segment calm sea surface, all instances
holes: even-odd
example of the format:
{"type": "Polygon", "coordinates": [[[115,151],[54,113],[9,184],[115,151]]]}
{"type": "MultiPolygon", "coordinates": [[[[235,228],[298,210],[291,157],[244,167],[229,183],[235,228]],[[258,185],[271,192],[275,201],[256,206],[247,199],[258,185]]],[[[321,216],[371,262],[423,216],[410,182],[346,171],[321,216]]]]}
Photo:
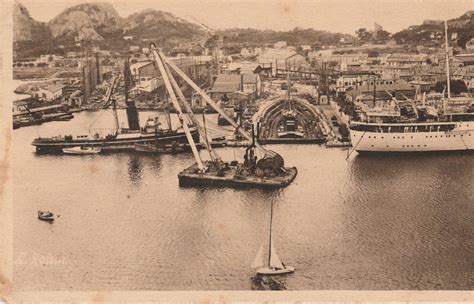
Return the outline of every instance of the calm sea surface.
{"type": "MultiPolygon", "coordinates": [[[[152,156],[125,153],[108,155],[78,156],[37,155],[30,143],[37,136],[85,134],[114,126],[110,111],[76,113],[73,121],[48,123],[40,126],[21,128],[13,132],[14,222],[14,285],[23,290],[243,290],[251,289],[250,279],[254,274],[250,266],[260,245],[268,240],[270,204],[274,204],[274,237],[277,251],[284,263],[296,267],[296,272],[281,279],[288,290],[321,289],[471,289],[473,285],[474,155],[441,155],[397,157],[360,157],[355,153],[346,161],[347,151],[311,145],[280,145],[270,147],[284,156],[287,165],[296,166],[300,173],[289,187],[278,191],[178,188],[177,173],[194,162],[192,154],[152,156]],[[37,210],[50,210],[60,217],[52,224],[37,220],[37,210]]],[[[227,161],[242,156],[244,150],[227,148],[217,150],[227,161]]],[[[140,113],[142,122],[151,113],[140,113]]]]}

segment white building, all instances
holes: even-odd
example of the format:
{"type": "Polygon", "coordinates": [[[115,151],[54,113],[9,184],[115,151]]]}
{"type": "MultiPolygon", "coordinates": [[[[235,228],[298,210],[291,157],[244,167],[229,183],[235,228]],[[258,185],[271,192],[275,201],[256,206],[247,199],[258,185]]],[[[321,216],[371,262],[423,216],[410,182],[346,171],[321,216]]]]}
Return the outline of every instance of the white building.
{"type": "Polygon", "coordinates": [[[274,45],[274,48],[278,48],[283,49],[281,48],[286,48],[288,45],[286,41],[278,41],[280,42],[276,42],[274,45]]]}
{"type": "Polygon", "coordinates": [[[53,84],[55,85],[50,85],[44,88],[40,88],[39,90],[34,93],[35,97],[36,97],[49,101],[55,100],[61,97],[63,93],[63,89],[65,86],[61,84],[53,84]]]}

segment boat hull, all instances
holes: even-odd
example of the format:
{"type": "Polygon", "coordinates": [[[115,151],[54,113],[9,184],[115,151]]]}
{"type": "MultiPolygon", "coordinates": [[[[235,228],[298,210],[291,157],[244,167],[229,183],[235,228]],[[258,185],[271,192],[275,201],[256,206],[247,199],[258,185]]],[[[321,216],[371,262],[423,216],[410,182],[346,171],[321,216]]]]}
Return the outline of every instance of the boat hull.
{"type": "Polygon", "coordinates": [[[456,123],[456,127],[452,130],[448,131],[418,132],[381,133],[377,132],[361,131],[350,129],[351,142],[355,150],[360,153],[396,153],[439,152],[449,152],[470,151],[474,150],[474,122],[462,122],[456,123]]]}
{"type": "Polygon", "coordinates": [[[278,275],[292,273],[295,271],[294,267],[290,266],[286,266],[285,268],[281,269],[276,269],[268,267],[264,267],[259,269],[257,269],[257,274],[262,275],[278,275]]]}
{"type": "Polygon", "coordinates": [[[63,154],[74,155],[91,155],[98,154],[102,151],[101,150],[100,148],[94,148],[85,150],[77,149],[76,150],[77,146],[76,148],[67,148],[63,149],[63,154]]]}
{"type": "Polygon", "coordinates": [[[135,144],[135,151],[137,152],[149,154],[175,154],[185,152],[191,150],[184,145],[186,144],[174,145],[161,145],[161,146],[154,144],[135,144]]]}
{"type": "MultiPolygon", "coordinates": [[[[178,144],[187,143],[186,133],[182,132],[170,132],[168,133],[156,135],[154,133],[142,134],[132,138],[128,137],[122,138],[112,138],[108,139],[104,138],[94,139],[76,139],[67,140],[63,138],[60,140],[45,138],[46,139],[41,138],[35,139],[31,144],[36,147],[36,152],[43,154],[62,154],[64,149],[84,146],[101,148],[103,153],[112,152],[126,152],[135,151],[135,144],[158,144],[163,145],[172,144],[176,141],[178,144]]],[[[195,141],[199,142],[200,137],[197,130],[191,130],[192,136],[195,141]]]]}

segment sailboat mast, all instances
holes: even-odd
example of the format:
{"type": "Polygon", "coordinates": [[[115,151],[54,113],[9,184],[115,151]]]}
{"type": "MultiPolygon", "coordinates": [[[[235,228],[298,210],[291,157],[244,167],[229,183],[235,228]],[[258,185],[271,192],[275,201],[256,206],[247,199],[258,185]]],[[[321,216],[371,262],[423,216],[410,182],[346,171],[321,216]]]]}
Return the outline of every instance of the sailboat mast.
{"type": "Polygon", "coordinates": [[[271,202],[271,214],[270,219],[269,240],[269,254],[268,263],[268,267],[270,267],[271,256],[272,240],[272,227],[273,209],[273,202],[271,202]]]}
{"type": "Polygon", "coordinates": [[[445,20],[445,43],[446,61],[446,71],[447,83],[448,99],[452,98],[451,97],[450,79],[449,60],[448,40],[447,21],[447,20],[445,20]]]}

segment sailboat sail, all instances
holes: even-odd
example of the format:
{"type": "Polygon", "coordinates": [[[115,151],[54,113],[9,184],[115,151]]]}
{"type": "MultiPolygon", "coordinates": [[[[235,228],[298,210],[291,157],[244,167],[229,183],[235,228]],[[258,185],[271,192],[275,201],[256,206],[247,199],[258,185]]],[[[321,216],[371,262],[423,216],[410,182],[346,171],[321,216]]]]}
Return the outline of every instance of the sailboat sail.
{"type": "Polygon", "coordinates": [[[258,268],[264,266],[264,258],[263,253],[264,255],[264,249],[263,244],[262,244],[259,249],[255,258],[252,264],[251,263],[251,268],[258,268]]]}
{"type": "Polygon", "coordinates": [[[271,241],[271,249],[270,264],[269,262],[270,266],[271,267],[283,269],[284,267],[282,263],[277,255],[274,245],[273,238],[271,241]]]}

